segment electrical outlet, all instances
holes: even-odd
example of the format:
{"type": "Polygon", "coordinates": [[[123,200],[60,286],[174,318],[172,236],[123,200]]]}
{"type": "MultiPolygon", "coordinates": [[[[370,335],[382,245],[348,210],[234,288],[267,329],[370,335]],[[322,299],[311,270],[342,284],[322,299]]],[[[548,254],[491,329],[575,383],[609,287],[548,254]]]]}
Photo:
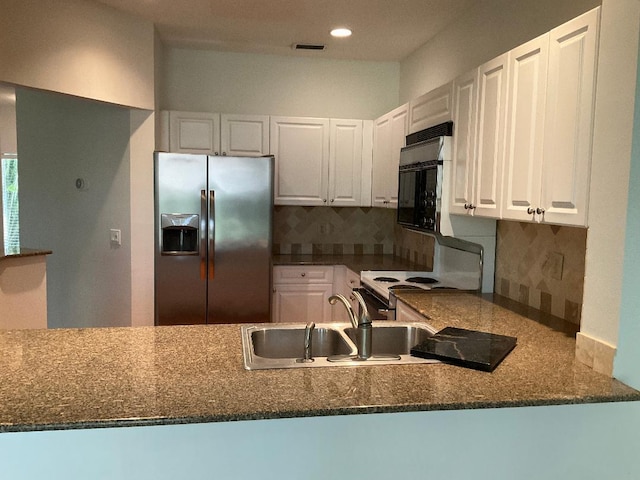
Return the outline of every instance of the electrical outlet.
{"type": "Polygon", "coordinates": [[[110,232],[110,240],[112,244],[120,246],[121,244],[121,230],[119,229],[111,229],[110,232]]]}

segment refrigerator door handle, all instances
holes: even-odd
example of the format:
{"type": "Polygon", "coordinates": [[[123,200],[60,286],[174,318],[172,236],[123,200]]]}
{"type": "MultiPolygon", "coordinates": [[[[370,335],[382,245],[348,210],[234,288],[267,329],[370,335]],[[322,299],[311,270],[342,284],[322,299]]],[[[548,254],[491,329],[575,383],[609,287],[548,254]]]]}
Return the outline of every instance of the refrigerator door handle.
{"type": "Polygon", "coordinates": [[[201,190],[200,201],[201,206],[200,219],[200,276],[201,280],[206,280],[206,221],[207,215],[206,194],[206,190],[201,190]]]}
{"type": "Polygon", "coordinates": [[[215,273],[215,230],[216,226],[215,209],[215,191],[210,189],[209,194],[209,248],[208,252],[209,264],[209,279],[214,279],[215,273]]]}

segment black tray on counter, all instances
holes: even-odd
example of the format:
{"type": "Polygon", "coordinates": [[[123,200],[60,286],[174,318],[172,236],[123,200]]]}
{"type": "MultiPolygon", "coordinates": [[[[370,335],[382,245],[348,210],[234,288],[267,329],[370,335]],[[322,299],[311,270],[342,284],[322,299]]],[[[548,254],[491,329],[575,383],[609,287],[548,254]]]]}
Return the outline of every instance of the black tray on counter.
{"type": "Polygon", "coordinates": [[[423,358],[431,358],[438,359],[444,362],[474,369],[492,372],[498,365],[516,345],[517,339],[514,337],[452,327],[448,326],[423,342],[410,349],[411,355],[423,358]]]}

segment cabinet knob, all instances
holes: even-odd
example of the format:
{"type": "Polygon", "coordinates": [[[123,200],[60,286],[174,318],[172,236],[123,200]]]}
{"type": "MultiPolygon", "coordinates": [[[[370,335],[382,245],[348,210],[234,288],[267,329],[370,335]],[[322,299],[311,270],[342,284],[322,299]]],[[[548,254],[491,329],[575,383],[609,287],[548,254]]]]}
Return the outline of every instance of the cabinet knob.
{"type": "Polygon", "coordinates": [[[322,202],[327,203],[327,200],[325,199],[322,200],[324,201],[322,202]]]}
{"type": "Polygon", "coordinates": [[[305,271],[304,273],[303,271],[301,274],[302,277],[305,277],[306,275],[305,271]]]}
{"type": "Polygon", "coordinates": [[[529,207],[527,210],[527,213],[531,215],[535,213],[535,210],[533,208],[529,207]]]}
{"type": "Polygon", "coordinates": [[[329,202],[333,203],[334,201],[334,199],[330,199],[332,200],[329,202]]]}
{"type": "Polygon", "coordinates": [[[545,213],[545,209],[543,208],[537,208],[536,211],[537,214],[540,215],[544,214],[545,213]]]}
{"type": "Polygon", "coordinates": [[[224,156],[228,155],[227,154],[227,153],[223,151],[222,154],[224,156]]]}
{"type": "Polygon", "coordinates": [[[214,154],[215,156],[219,156],[219,152],[214,152],[214,154]]]}

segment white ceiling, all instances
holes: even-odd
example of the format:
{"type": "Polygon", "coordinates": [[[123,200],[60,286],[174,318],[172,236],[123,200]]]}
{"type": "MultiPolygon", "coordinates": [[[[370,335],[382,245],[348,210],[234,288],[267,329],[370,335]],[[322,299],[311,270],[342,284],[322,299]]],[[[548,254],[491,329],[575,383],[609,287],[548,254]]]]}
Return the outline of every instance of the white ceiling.
{"type": "Polygon", "coordinates": [[[90,0],[105,4],[154,22],[164,44],[172,46],[226,51],[310,56],[325,58],[383,61],[400,61],[419,47],[457,18],[467,13],[479,0],[90,0]],[[319,52],[302,52],[291,49],[294,43],[326,44],[326,50],[319,52]],[[328,32],[335,26],[347,26],[353,30],[353,35],[346,39],[333,39],[328,32]]]}

